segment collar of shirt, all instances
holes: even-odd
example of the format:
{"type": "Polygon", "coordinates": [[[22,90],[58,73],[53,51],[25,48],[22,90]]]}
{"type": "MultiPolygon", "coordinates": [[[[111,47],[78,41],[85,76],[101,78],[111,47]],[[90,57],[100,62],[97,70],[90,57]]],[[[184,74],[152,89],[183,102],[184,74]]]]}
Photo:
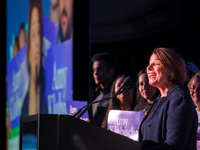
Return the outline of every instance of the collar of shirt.
{"type": "Polygon", "coordinates": [[[95,91],[100,93],[105,94],[109,93],[111,90],[112,82],[111,82],[108,87],[107,87],[103,89],[100,87],[100,85],[97,87],[96,87],[95,91]]]}

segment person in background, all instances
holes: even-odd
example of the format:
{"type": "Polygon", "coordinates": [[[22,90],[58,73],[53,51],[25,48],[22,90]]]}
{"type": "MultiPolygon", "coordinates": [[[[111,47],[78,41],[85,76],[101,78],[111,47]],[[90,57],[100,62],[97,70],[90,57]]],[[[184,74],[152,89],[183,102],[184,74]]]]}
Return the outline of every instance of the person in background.
{"type": "Polygon", "coordinates": [[[140,70],[137,77],[138,77],[137,80],[136,87],[137,91],[137,95],[136,100],[137,98],[137,104],[135,108],[134,107],[134,111],[144,111],[144,115],[146,115],[146,114],[149,110],[154,101],[159,94],[159,90],[155,87],[150,85],[149,82],[146,70],[145,68],[144,68],[140,70]]]}
{"type": "Polygon", "coordinates": [[[57,25],[59,25],[59,0],[51,0],[50,15],[50,20],[57,25]]]}
{"type": "Polygon", "coordinates": [[[25,27],[24,23],[22,22],[19,29],[19,33],[18,36],[15,37],[15,39],[13,51],[13,56],[15,56],[18,52],[21,48],[22,49],[26,42],[26,38],[25,27]]]}
{"type": "Polygon", "coordinates": [[[19,47],[18,36],[16,36],[14,41],[13,50],[13,57],[18,53],[19,49],[19,47]]]}
{"type": "Polygon", "coordinates": [[[128,85],[120,90],[124,91],[120,94],[116,96],[114,96],[122,85],[127,76],[125,75],[119,75],[115,80],[112,85],[111,92],[111,93],[110,97],[114,97],[110,99],[109,106],[103,122],[102,121],[102,126],[103,128],[107,128],[107,123],[108,117],[110,110],[119,110],[130,111],[134,109],[136,101],[135,98],[135,94],[136,94],[135,90],[135,86],[133,82],[133,80],[129,80],[131,81],[127,84],[128,85]]]}
{"type": "Polygon", "coordinates": [[[62,42],[71,38],[73,38],[73,0],[59,0],[59,31],[58,40],[58,44],[62,42]]]}
{"type": "Polygon", "coordinates": [[[113,82],[115,74],[118,61],[116,56],[110,53],[98,53],[92,56],[93,70],[93,75],[94,81],[97,86],[98,87],[94,90],[99,94],[95,99],[93,102],[100,100],[106,99],[108,99],[97,103],[94,103],[92,106],[92,115],[89,122],[99,126],[101,126],[103,120],[107,111],[108,105],[109,105],[109,101],[111,86],[113,82]]]}
{"type": "Polygon", "coordinates": [[[197,65],[191,62],[187,61],[186,63],[185,61],[186,68],[186,72],[187,74],[186,79],[184,83],[184,85],[186,85],[187,87],[187,85],[190,80],[195,74],[199,72],[199,69],[197,65]]]}
{"type": "Polygon", "coordinates": [[[25,24],[22,22],[20,26],[18,38],[19,46],[19,50],[23,48],[26,43],[26,35],[25,28],[25,24]]]}
{"type": "Polygon", "coordinates": [[[186,78],[186,70],[185,63],[182,57],[171,48],[156,48],[152,52],[147,69],[147,72],[149,80],[149,84],[159,89],[160,93],[159,97],[155,101],[147,114],[144,118],[140,125],[139,132],[139,140],[142,145],[142,150],[196,150],[197,136],[197,128],[198,120],[196,111],[188,89],[183,83],[186,78]]]}
{"type": "Polygon", "coordinates": [[[196,107],[196,110],[199,111],[200,111],[200,72],[199,72],[195,74],[191,79],[188,84],[188,87],[190,91],[190,94],[194,103],[196,107]]]}
{"type": "Polygon", "coordinates": [[[46,101],[44,97],[44,87],[45,89],[43,72],[42,61],[42,32],[42,10],[40,0],[30,0],[29,17],[28,39],[27,50],[27,57],[29,76],[30,80],[29,81],[29,88],[25,98],[24,101],[22,108],[22,114],[20,115],[24,116],[31,115],[39,113],[48,113],[48,111],[46,101]]]}
{"type": "Polygon", "coordinates": [[[195,105],[198,116],[198,123],[199,121],[198,125],[197,136],[197,140],[200,140],[200,124],[199,126],[200,120],[200,72],[199,72],[195,74],[191,79],[188,84],[188,87],[190,91],[190,94],[194,103],[194,105],[195,105]]]}

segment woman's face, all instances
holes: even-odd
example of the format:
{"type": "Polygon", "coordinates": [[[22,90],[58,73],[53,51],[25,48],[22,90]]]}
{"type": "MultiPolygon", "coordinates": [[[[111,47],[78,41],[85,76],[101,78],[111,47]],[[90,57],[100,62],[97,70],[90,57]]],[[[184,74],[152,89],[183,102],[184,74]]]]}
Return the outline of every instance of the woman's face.
{"type": "Polygon", "coordinates": [[[158,58],[157,55],[153,54],[150,58],[149,65],[147,68],[147,72],[149,80],[149,84],[158,88],[162,88],[170,82],[169,80],[170,74],[165,68],[161,62],[158,58]]]}
{"type": "Polygon", "coordinates": [[[41,55],[40,57],[40,28],[39,16],[39,12],[38,8],[34,7],[32,11],[31,17],[30,28],[30,46],[29,61],[31,69],[32,75],[37,75],[37,76],[39,75],[40,59],[41,55]]]}
{"type": "Polygon", "coordinates": [[[192,98],[193,101],[196,102],[200,102],[200,78],[194,78],[191,83],[190,88],[190,94],[192,98]]]}
{"type": "Polygon", "coordinates": [[[140,93],[143,98],[146,99],[153,100],[155,93],[156,95],[157,89],[157,88],[150,85],[149,86],[149,82],[148,77],[146,73],[143,73],[139,76],[138,81],[139,82],[138,85],[139,83],[138,88],[140,93]]]}
{"type": "MultiPolygon", "coordinates": [[[[125,103],[129,103],[130,104],[133,100],[133,91],[134,93],[133,89],[129,89],[131,90],[126,90],[121,93],[122,94],[117,95],[117,97],[120,101],[121,104],[125,103]]],[[[119,77],[121,78],[118,78],[115,84],[115,94],[118,90],[122,85],[125,78],[123,77],[119,77]]],[[[122,89],[123,91],[123,88],[122,89]]]]}

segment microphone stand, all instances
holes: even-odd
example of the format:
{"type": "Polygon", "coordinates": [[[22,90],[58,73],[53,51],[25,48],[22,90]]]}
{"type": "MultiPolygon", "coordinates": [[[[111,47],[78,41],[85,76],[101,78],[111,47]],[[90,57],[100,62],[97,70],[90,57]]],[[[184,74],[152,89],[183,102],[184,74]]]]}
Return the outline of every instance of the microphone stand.
{"type": "Polygon", "coordinates": [[[115,97],[123,92],[123,90],[121,90],[121,88],[111,97],[107,98],[95,101],[91,102],[90,104],[86,105],[79,109],[78,108],[78,112],[77,110],[74,114],[71,115],[77,118],[80,118],[90,107],[92,105],[99,102],[114,98],[115,97]]]}
{"type": "Polygon", "coordinates": [[[96,103],[110,99],[114,97],[115,96],[111,97],[99,100],[91,102],[90,104],[86,105],[79,109],[78,108],[78,112],[77,110],[74,114],[71,115],[78,118],[79,118],[88,110],[91,105],[96,103]]]}
{"type": "Polygon", "coordinates": [[[103,99],[95,101],[92,102],[87,105],[86,105],[81,108],[76,112],[73,114],[71,115],[78,118],[79,118],[87,111],[92,104],[96,103],[110,99],[111,99],[120,94],[124,91],[128,89],[125,89],[124,87],[129,85],[127,84],[133,80],[128,76],[129,77],[127,77],[124,79],[123,84],[113,96],[108,98],[103,99]]]}

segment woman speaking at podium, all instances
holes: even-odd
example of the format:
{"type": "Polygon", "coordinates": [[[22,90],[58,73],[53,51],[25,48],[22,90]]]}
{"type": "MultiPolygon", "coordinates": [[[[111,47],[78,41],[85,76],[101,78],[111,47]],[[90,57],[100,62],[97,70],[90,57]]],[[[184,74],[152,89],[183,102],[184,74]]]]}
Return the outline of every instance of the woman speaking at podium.
{"type": "Polygon", "coordinates": [[[186,78],[186,70],[184,61],[180,55],[176,53],[173,49],[167,48],[156,48],[151,55],[149,62],[149,66],[147,68],[147,72],[149,80],[149,84],[158,88],[160,92],[160,96],[155,100],[152,106],[140,125],[139,134],[139,139],[142,144],[142,150],[196,150],[197,130],[197,122],[198,124],[197,114],[188,89],[187,87],[182,85],[182,84],[186,78]]]}

